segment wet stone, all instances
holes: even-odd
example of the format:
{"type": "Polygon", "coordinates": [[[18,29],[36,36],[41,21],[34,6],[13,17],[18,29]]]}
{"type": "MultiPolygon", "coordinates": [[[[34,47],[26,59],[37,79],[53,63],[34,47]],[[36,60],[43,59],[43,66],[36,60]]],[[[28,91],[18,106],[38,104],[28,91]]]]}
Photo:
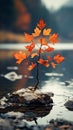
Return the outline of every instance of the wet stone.
{"type": "Polygon", "coordinates": [[[36,125],[37,123],[37,118],[42,117],[43,117],[49,114],[52,109],[53,105],[53,99],[51,98],[54,94],[50,92],[51,93],[45,93],[41,92],[38,88],[35,92],[34,89],[31,87],[27,88],[25,88],[24,90],[24,88],[14,92],[12,94],[8,94],[7,96],[2,98],[0,102],[0,117],[4,119],[4,118],[13,119],[11,120],[22,119],[20,120],[25,119],[27,121],[34,121],[36,125]]]}
{"type": "Polygon", "coordinates": [[[51,126],[52,130],[72,130],[73,128],[73,122],[62,119],[57,119],[55,120],[53,119],[51,120],[49,125],[51,126]]]}
{"type": "Polygon", "coordinates": [[[69,100],[64,104],[67,109],[71,111],[73,111],[73,101],[71,100],[69,100]]]}
{"type": "MultiPolygon", "coordinates": [[[[43,93],[39,90],[38,89],[35,91],[34,92],[33,87],[31,87],[24,89],[24,88],[14,92],[12,94],[8,94],[5,98],[3,97],[0,102],[0,113],[3,112],[5,112],[10,111],[10,108],[12,112],[13,109],[13,111],[17,111],[17,108],[19,112],[20,110],[20,106],[21,108],[21,112],[23,112],[23,107],[28,107],[26,106],[32,107],[33,106],[34,107],[43,105],[46,106],[53,103],[53,101],[51,97],[53,96],[53,93],[43,93]]],[[[24,110],[25,112],[25,109],[24,110]]]]}

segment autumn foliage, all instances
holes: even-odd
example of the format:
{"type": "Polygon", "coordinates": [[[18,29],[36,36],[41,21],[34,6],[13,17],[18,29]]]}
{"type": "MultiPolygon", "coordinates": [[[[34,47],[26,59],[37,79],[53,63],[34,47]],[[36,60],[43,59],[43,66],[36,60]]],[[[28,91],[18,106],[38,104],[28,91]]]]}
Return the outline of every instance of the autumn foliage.
{"type": "Polygon", "coordinates": [[[58,34],[54,33],[54,34],[52,34],[52,29],[51,28],[46,28],[46,23],[44,22],[44,20],[40,19],[40,21],[37,24],[36,28],[34,29],[34,32],[31,35],[27,33],[24,33],[24,40],[26,43],[29,43],[29,45],[25,46],[25,48],[27,50],[27,53],[24,52],[24,53],[21,51],[17,53],[14,53],[14,57],[16,59],[16,63],[20,64],[23,60],[27,60],[28,61],[28,70],[30,71],[36,67],[37,67],[38,64],[45,66],[45,67],[49,67],[52,66],[53,68],[55,68],[57,64],[57,65],[60,64],[62,61],[64,61],[64,57],[59,54],[57,54],[54,56],[52,57],[49,55],[49,52],[51,52],[54,51],[54,47],[53,46],[54,46],[54,44],[56,44],[59,40],[58,40],[58,34]],[[42,56],[41,56],[42,54],[47,53],[48,56],[45,56],[45,59],[42,58],[42,56]],[[35,50],[36,46],[38,46],[38,50],[36,49],[36,52],[33,51],[35,50]],[[36,60],[33,59],[36,57],[36,60]],[[39,47],[37,43],[39,43],[39,47]],[[32,59],[32,61],[30,59],[32,59]],[[36,40],[36,39],[38,39],[36,40]],[[37,43],[36,42],[37,41],[37,43]]]}

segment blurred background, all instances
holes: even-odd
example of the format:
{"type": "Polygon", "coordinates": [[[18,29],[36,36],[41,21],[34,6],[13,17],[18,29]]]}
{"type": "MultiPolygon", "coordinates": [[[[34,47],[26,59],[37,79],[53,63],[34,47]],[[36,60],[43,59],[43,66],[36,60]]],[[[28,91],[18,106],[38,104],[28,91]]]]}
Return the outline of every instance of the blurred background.
{"type": "MultiPolygon", "coordinates": [[[[39,88],[44,91],[50,91],[54,93],[54,98],[53,98],[55,105],[53,106],[53,110],[51,111],[50,116],[44,117],[41,121],[41,117],[38,121],[43,124],[47,122],[47,119],[57,118],[64,118],[73,121],[73,111],[71,112],[70,110],[70,112],[64,107],[64,103],[69,99],[73,99],[73,0],[0,0],[0,98],[19,89],[24,88],[30,86],[35,86],[36,78],[36,68],[31,72],[30,73],[27,69],[27,63],[26,65],[24,60],[20,65],[16,65],[16,61],[13,57],[14,52],[16,52],[20,50],[25,51],[24,48],[25,44],[26,45],[24,42],[24,32],[31,34],[36,25],[36,24],[39,20],[41,17],[46,23],[47,27],[53,28],[52,29],[53,34],[54,33],[58,33],[59,35],[60,43],[62,44],[57,44],[54,46],[55,50],[53,54],[51,53],[47,54],[48,55],[50,54],[51,56],[55,55],[59,53],[65,57],[65,61],[54,69],[50,66],[51,67],[47,68],[39,66],[39,77],[40,81],[39,88]]],[[[45,58],[46,53],[43,56],[44,60],[45,58]]]]}
{"type": "Polygon", "coordinates": [[[0,43],[24,43],[24,32],[26,32],[31,33],[36,25],[36,24],[39,20],[41,18],[46,21],[47,27],[52,27],[53,32],[55,32],[59,33],[60,41],[63,42],[72,42],[73,40],[73,0],[62,0],[64,1],[58,0],[24,0],[0,0],[0,43]]]}

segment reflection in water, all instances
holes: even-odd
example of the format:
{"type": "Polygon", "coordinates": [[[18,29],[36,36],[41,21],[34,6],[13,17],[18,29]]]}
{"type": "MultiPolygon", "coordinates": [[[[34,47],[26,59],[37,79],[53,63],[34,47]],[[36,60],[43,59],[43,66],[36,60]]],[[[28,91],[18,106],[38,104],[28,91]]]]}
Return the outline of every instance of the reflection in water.
{"type": "Polygon", "coordinates": [[[58,77],[62,77],[64,75],[61,73],[57,74],[59,73],[45,73],[45,77],[46,76],[54,77],[52,76],[58,77]]]}
{"type": "Polygon", "coordinates": [[[24,119],[28,121],[36,121],[37,120],[38,122],[38,118],[42,118],[48,115],[49,115],[50,112],[52,108],[52,105],[47,105],[49,106],[39,106],[35,107],[37,106],[32,107],[34,106],[30,107],[32,106],[28,107],[22,106],[16,108],[16,109],[12,107],[10,108],[6,108],[5,111],[6,112],[4,112],[0,110],[0,115],[1,117],[10,118],[12,119],[13,117],[17,118],[21,117],[19,118],[24,119]],[[1,114],[1,113],[5,113],[6,114],[1,114]],[[9,111],[11,112],[8,112],[9,111]]]}
{"type": "Polygon", "coordinates": [[[21,79],[22,79],[23,76],[25,77],[23,78],[32,79],[35,77],[29,75],[29,76],[25,74],[25,75],[19,75],[15,72],[10,72],[4,75],[2,73],[0,76],[5,78],[11,81],[15,81],[21,79]]]}
{"type": "Polygon", "coordinates": [[[18,67],[16,66],[7,66],[7,68],[5,69],[10,70],[18,70],[18,67]]]}
{"type": "MultiPolygon", "coordinates": [[[[25,86],[28,79],[23,77],[22,78],[22,79],[15,83],[15,86],[14,84],[15,91],[25,87],[27,86],[25,86]]],[[[26,70],[27,66],[27,62],[24,63],[19,66],[18,73],[24,75],[30,76],[30,72],[28,70],[27,68],[26,70]]]]}
{"type": "Polygon", "coordinates": [[[11,81],[14,81],[18,79],[22,79],[22,75],[18,75],[14,72],[10,72],[4,75],[0,75],[3,77],[11,81]]]}

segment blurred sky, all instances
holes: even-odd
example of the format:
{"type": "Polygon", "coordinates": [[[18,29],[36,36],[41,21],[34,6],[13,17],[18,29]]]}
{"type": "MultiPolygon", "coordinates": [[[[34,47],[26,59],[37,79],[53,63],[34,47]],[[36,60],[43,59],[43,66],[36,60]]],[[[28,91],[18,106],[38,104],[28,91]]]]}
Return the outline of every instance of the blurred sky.
{"type": "MultiPolygon", "coordinates": [[[[69,2],[71,1],[72,3],[72,0],[41,0],[44,5],[49,9],[51,10],[53,7],[53,11],[55,11],[59,9],[64,5],[66,5],[70,4],[69,2]]],[[[72,5],[73,4],[71,4],[71,5],[72,5]]]]}

